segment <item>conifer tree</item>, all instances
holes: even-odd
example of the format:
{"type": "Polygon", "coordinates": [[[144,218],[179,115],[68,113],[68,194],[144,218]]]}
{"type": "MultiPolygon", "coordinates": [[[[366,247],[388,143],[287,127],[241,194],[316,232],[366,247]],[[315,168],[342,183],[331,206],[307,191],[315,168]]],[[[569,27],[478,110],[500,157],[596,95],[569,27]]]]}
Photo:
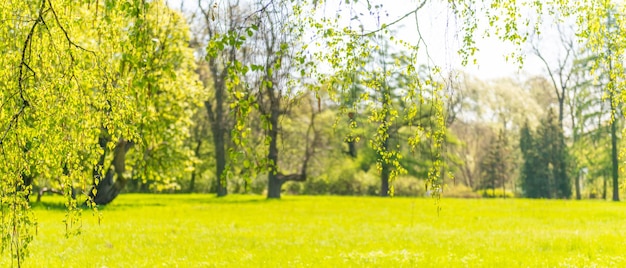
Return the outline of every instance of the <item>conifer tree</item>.
{"type": "Polygon", "coordinates": [[[550,109],[546,118],[542,120],[540,126],[535,133],[532,133],[527,123],[523,126],[520,137],[520,146],[524,161],[521,178],[523,191],[526,197],[535,198],[570,198],[572,194],[571,185],[571,180],[568,175],[569,161],[569,157],[565,143],[563,132],[559,125],[553,110],[550,109]]]}
{"type": "Polygon", "coordinates": [[[504,130],[500,130],[498,136],[494,138],[489,149],[489,151],[482,161],[482,168],[484,173],[483,180],[483,188],[491,189],[493,197],[496,197],[495,191],[496,187],[501,187],[503,190],[503,197],[510,170],[510,153],[506,136],[504,130]]]}

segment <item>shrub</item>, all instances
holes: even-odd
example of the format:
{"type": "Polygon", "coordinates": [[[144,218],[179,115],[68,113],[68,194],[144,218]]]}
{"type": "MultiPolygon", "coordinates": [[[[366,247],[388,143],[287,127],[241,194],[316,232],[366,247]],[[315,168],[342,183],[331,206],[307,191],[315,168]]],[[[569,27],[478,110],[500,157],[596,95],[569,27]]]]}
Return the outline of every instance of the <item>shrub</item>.
{"type": "Polygon", "coordinates": [[[298,195],[302,193],[303,187],[301,182],[297,182],[289,181],[290,182],[286,182],[283,186],[284,191],[288,194],[294,195],[298,195]]]}
{"type": "Polygon", "coordinates": [[[425,183],[424,181],[410,176],[400,176],[393,182],[394,190],[394,196],[425,196],[425,191],[424,187],[425,183]]]}
{"type": "Polygon", "coordinates": [[[300,193],[307,195],[320,195],[327,194],[328,192],[328,184],[327,180],[326,175],[323,175],[319,177],[307,178],[307,179],[303,184],[303,185],[302,189],[300,193]]]}
{"type": "Polygon", "coordinates": [[[442,193],[443,198],[444,197],[455,198],[481,198],[480,194],[475,192],[469,187],[465,185],[459,184],[455,185],[444,185],[444,186],[442,193]]]}
{"type": "Polygon", "coordinates": [[[503,198],[501,197],[509,198],[513,198],[514,194],[510,191],[508,190],[504,191],[501,189],[495,189],[495,194],[492,189],[482,189],[477,191],[477,193],[486,198],[503,198]]]}

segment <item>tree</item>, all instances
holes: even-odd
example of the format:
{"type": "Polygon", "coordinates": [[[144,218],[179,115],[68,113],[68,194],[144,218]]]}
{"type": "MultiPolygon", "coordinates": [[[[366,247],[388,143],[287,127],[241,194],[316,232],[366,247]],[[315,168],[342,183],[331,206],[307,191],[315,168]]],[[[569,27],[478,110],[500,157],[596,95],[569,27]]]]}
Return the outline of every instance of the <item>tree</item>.
{"type": "Polygon", "coordinates": [[[227,141],[226,136],[233,128],[232,119],[229,119],[227,108],[228,103],[232,101],[229,92],[228,83],[233,80],[231,76],[235,67],[230,64],[237,62],[241,64],[247,64],[246,53],[239,52],[242,40],[235,40],[235,33],[239,30],[238,27],[245,24],[245,14],[249,12],[246,8],[241,6],[238,1],[228,1],[223,5],[213,1],[206,2],[198,1],[198,8],[200,12],[201,21],[199,27],[200,31],[196,36],[196,41],[206,47],[205,41],[210,40],[222,39],[221,45],[226,47],[218,51],[213,51],[211,55],[205,55],[204,50],[199,54],[206,56],[199,65],[207,64],[209,72],[201,73],[201,78],[207,90],[212,89],[211,98],[204,102],[210,125],[214,149],[216,188],[218,197],[225,196],[227,192],[227,141]]]}
{"type": "MultiPolygon", "coordinates": [[[[171,12],[161,1],[144,2],[89,2],[46,1],[7,2],[0,12],[0,37],[1,65],[16,67],[0,70],[0,126],[0,150],[6,164],[0,167],[2,198],[2,224],[11,228],[2,228],[3,244],[17,261],[18,267],[26,252],[26,247],[32,239],[34,221],[25,198],[38,183],[51,182],[58,186],[67,197],[69,212],[66,223],[70,233],[77,229],[77,207],[80,202],[72,198],[76,193],[73,189],[82,190],[84,197],[91,195],[96,202],[114,197],[125,181],[124,172],[126,153],[133,143],[137,152],[148,159],[153,159],[154,154],[168,150],[170,154],[184,150],[178,143],[184,136],[188,120],[178,117],[192,109],[187,97],[196,97],[193,69],[192,54],[186,47],[186,32],[172,29],[184,29],[179,15],[171,12]],[[94,187],[101,192],[91,191],[94,175],[103,180],[94,187]],[[118,175],[119,183],[110,183],[114,175],[118,175]],[[163,146],[166,139],[171,147],[163,146]]],[[[172,162],[182,168],[163,167],[166,176],[185,167],[177,160],[172,162]]]]}
{"type": "Polygon", "coordinates": [[[556,96],[558,107],[558,118],[561,128],[563,128],[563,122],[565,114],[565,104],[568,95],[571,95],[572,88],[576,86],[577,81],[575,81],[577,69],[575,65],[578,55],[578,50],[575,44],[574,36],[572,36],[573,28],[568,28],[558,23],[556,25],[559,38],[559,43],[562,47],[559,51],[564,53],[564,55],[558,55],[554,65],[550,63],[551,59],[547,58],[544,51],[543,53],[539,47],[539,44],[533,43],[532,48],[533,53],[539,58],[544,65],[548,73],[548,77],[552,84],[554,95],[556,96]]]}
{"type": "MultiPolygon", "coordinates": [[[[503,135],[512,140],[519,140],[519,132],[525,123],[534,126],[544,113],[544,107],[549,107],[551,103],[549,87],[542,86],[545,79],[530,78],[520,81],[502,78],[498,79],[482,80],[464,73],[460,73],[452,78],[452,87],[459,100],[457,105],[459,106],[455,121],[449,129],[461,142],[460,146],[453,148],[454,153],[462,160],[456,166],[458,171],[454,175],[457,180],[474,189],[485,187],[482,179],[485,174],[492,173],[483,169],[487,167],[483,163],[487,159],[489,152],[493,151],[493,146],[498,139],[499,132],[503,131],[503,135]]],[[[518,152],[517,143],[510,144],[508,159],[508,186],[513,192],[517,190],[514,180],[522,166],[521,156],[518,152]]]]}
{"type": "MultiPolygon", "coordinates": [[[[132,38],[121,42],[121,52],[124,56],[120,61],[119,78],[111,78],[112,88],[116,88],[116,84],[128,83],[131,96],[127,96],[123,104],[125,108],[129,108],[142,115],[139,119],[123,118],[125,127],[135,129],[134,134],[121,133],[113,126],[107,125],[108,117],[104,119],[98,143],[103,151],[97,166],[93,171],[94,181],[92,190],[88,194],[95,204],[102,205],[110,203],[122,191],[129,179],[133,177],[144,181],[161,181],[165,178],[165,184],[170,184],[169,178],[182,176],[191,165],[190,157],[193,153],[192,149],[185,146],[185,141],[190,134],[188,130],[191,123],[191,115],[197,109],[198,99],[202,96],[198,90],[192,51],[187,47],[189,38],[186,32],[176,33],[179,29],[186,29],[186,24],[181,15],[169,9],[161,2],[153,2],[142,7],[145,14],[130,30],[132,38]],[[128,177],[126,165],[133,163],[133,173],[128,177]],[[113,155],[110,166],[105,162],[108,155],[113,155]],[[136,153],[129,154],[132,147],[136,153]]],[[[109,109],[104,112],[111,117],[116,116],[114,108],[109,109]]]]}
{"type": "Polygon", "coordinates": [[[496,187],[501,187],[503,192],[503,197],[506,197],[506,183],[508,180],[511,168],[510,160],[511,160],[507,139],[504,130],[500,130],[496,138],[491,140],[492,141],[486,156],[482,160],[482,169],[484,173],[483,182],[483,187],[487,188],[491,188],[493,197],[497,197],[495,191],[496,187]]]}
{"type": "Polygon", "coordinates": [[[225,34],[213,36],[209,41],[207,48],[207,59],[212,60],[227,47],[241,49],[253,56],[248,61],[243,62],[233,56],[235,49],[230,52],[225,64],[229,67],[225,75],[226,90],[232,101],[230,107],[236,115],[233,136],[234,143],[242,152],[235,153],[235,157],[244,157],[243,164],[246,169],[254,163],[250,170],[254,176],[258,171],[267,172],[268,176],[267,198],[280,198],[282,185],[288,181],[305,181],[309,155],[303,162],[301,170],[295,174],[282,174],[279,165],[279,152],[278,143],[281,117],[285,114],[290,103],[299,94],[297,88],[299,83],[291,75],[296,63],[294,55],[298,48],[298,26],[286,22],[293,18],[298,5],[285,1],[265,3],[256,3],[252,6],[258,9],[238,23],[233,23],[232,30],[225,34]],[[263,132],[266,157],[257,157],[257,152],[248,147],[251,130],[247,121],[249,116],[258,116],[263,132]]]}
{"type": "Polygon", "coordinates": [[[531,198],[538,198],[547,196],[547,191],[545,191],[545,184],[539,181],[540,176],[544,175],[545,171],[537,168],[540,164],[538,154],[536,150],[535,141],[531,130],[528,124],[526,122],[521,130],[520,139],[520,147],[524,160],[521,175],[521,186],[525,196],[531,198]]]}
{"type": "Polygon", "coordinates": [[[520,146],[524,160],[524,165],[522,171],[522,187],[526,196],[532,198],[570,198],[572,193],[571,182],[569,176],[570,160],[564,140],[563,132],[558,125],[558,121],[552,109],[550,109],[546,118],[542,121],[535,134],[531,132],[527,124],[522,129],[520,140],[520,146]]]}

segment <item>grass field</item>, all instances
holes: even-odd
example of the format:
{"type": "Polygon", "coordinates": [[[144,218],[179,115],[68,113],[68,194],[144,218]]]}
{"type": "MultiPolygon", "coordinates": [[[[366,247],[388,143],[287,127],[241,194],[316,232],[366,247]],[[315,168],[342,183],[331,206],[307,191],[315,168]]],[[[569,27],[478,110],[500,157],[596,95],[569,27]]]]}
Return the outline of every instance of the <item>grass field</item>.
{"type": "MultiPolygon", "coordinates": [[[[65,238],[64,213],[55,197],[44,197],[44,203],[35,205],[35,212],[39,222],[38,234],[30,247],[31,253],[25,264],[31,267],[331,267],[626,267],[626,204],[600,201],[526,200],[479,199],[475,200],[441,199],[439,215],[434,199],[351,197],[286,197],[282,200],[267,200],[259,196],[231,196],[221,199],[203,195],[122,195],[111,205],[101,210],[103,218],[101,223],[86,210],[82,218],[82,235],[65,238]]],[[[10,259],[4,254],[0,267],[10,266],[10,259]]]]}

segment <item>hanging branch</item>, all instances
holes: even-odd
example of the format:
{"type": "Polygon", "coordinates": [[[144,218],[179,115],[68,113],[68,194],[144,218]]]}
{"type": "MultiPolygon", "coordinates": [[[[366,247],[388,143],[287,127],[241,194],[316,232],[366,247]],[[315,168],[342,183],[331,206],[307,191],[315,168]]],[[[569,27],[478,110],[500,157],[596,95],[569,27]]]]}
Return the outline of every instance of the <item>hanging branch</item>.
{"type": "Polygon", "coordinates": [[[31,45],[34,33],[37,26],[41,24],[45,24],[43,17],[45,13],[49,10],[45,8],[46,0],[42,0],[41,5],[38,16],[27,35],[22,47],[21,57],[19,70],[18,81],[18,90],[19,94],[22,104],[18,112],[13,115],[11,119],[0,140],[0,147],[3,143],[3,142],[11,129],[17,124],[20,116],[23,115],[25,108],[29,106],[29,102],[26,100],[24,92],[24,85],[26,78],[25,71],[30,71],[34,77],[37,73],[28,65],[27,54],[27,50],[31,45]]]}

